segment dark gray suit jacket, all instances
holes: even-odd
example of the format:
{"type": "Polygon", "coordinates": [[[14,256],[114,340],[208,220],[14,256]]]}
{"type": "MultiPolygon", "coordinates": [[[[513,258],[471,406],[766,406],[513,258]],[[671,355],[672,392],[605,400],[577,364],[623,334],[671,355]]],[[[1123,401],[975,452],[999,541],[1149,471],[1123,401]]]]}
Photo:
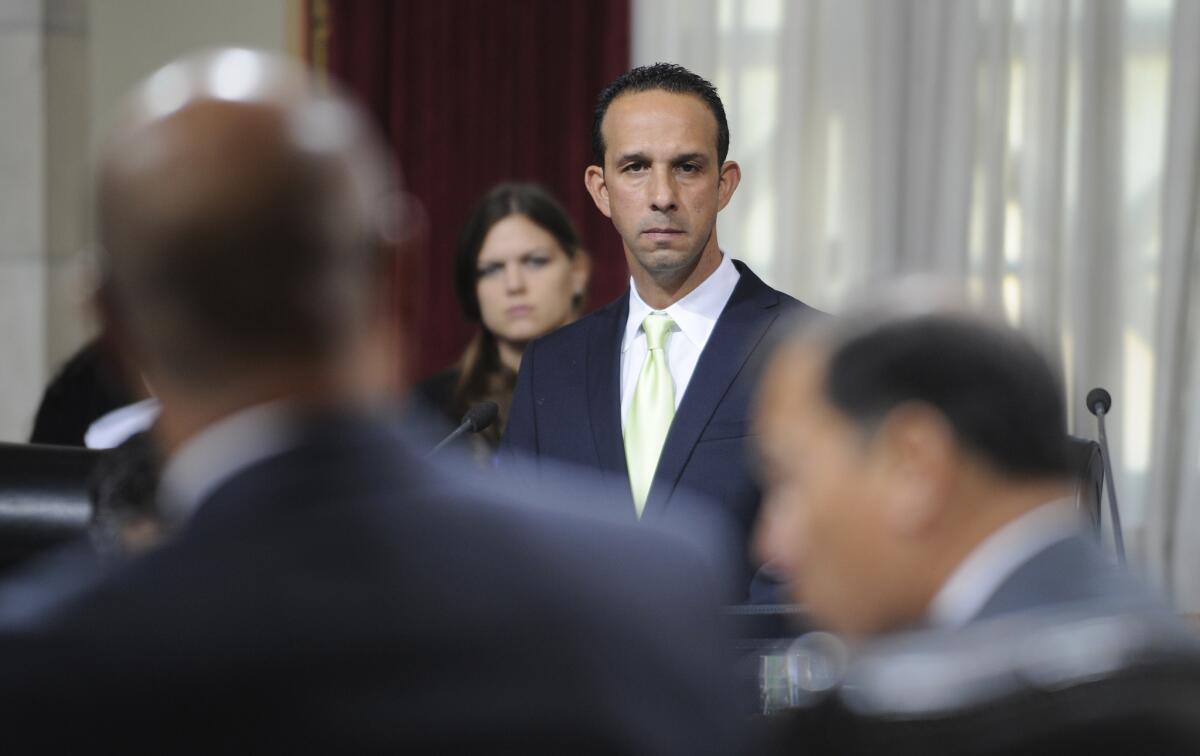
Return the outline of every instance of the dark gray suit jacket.
{"type": "Polygon", "coordinates": [[[1085,603],[1090,603],[1124,611],[1165,612],[1166,606],[1135,578],[1104,555],[1094,540],[1082,534],[1057,541],[1033,556],[1014,571],[997,589],[985,603],[976,617],[977,621],[990,620],[1010,613],[1060,608],[1085,603]]]}
{"type": "Polygon", "coordinates": [[[1171,756],[1200,753],[1200,642],[1147,589],[1105,557],[1097,544],[1082,535],[1057,541],[1029,559],[1003,582],[972,621],[962,628],[924,630],[885,638],[865,648],[850,666],[840,689],[834,694],[810,699],[810,706],[776,717],[764,731],[762,753],[859,754],[957,754],[976,756],[1047,756],[1068,753],[1107,754],[1153,753],[1171,756]]]}

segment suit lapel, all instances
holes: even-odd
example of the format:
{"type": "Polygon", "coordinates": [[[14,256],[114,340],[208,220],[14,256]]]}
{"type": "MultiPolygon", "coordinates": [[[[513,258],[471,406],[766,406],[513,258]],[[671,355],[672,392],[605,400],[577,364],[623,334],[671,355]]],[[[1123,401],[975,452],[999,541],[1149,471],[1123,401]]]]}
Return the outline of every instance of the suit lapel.
{"type": "Polygon", "coordinates": [[[778,293],[768,287],[745,266],[737,262],[740,280],[720,316],[696,366],[666,439],[646,505],[646,514],[664,509],[700,436],[727,391],[777,315],[778,293]]]}
{"type": "Polygon", "coordinates": [[[629,291],[625,295],[598,312],[589,334],[586,396],[588,397],[590,425],[600,467],[607,477],[614,481],[613,497],[627,505],[632,513],[633,507],[625,457],[620,413],[621,409],[620,393],[621,371],[620,360],[622,339],[628,315],[629,291]]]}

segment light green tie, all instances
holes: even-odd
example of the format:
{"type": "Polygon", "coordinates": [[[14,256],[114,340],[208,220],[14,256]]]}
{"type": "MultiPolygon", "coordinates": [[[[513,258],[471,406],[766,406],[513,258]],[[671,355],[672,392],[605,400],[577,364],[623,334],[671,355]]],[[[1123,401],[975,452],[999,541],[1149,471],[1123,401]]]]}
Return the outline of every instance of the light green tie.
{"type": "Polygon", "coordinates": [[[673,418],[675,409],[673,380],[670,373],[665,347],[673,322],[669,315],[651,312],[643,321],[642,328],[646,335],[648,351],[632,397],[624,437],[627,465],[636,512],[641,517],[663,446],[673,418]]]}

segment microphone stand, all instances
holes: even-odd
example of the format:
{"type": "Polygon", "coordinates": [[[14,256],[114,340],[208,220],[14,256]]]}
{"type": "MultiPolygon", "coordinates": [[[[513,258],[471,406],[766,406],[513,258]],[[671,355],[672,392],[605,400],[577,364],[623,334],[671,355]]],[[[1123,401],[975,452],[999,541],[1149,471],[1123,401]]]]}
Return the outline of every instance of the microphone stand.
{"type": "Polygon", "coordinates": [[[441,441],[431,450],[426,454],[426,458],[432,457],[445,447],[467,433],[472,432],[474,423],[468,420],[463,422],[462,424],[441,441]]]}
{"type": "Polygon", "coordinates": [[[477,433],[487,428],[497,419],[499,410],[496,402],[484,401],[471,407],[463,417],[460,425],[451,433],[426,454],[426,459],[433,457],[442,449],[466,433],[477,433]]]}
{"type": "Polygon", "coordinates": [[[1105,416],[1111,408],[1112,400],[1108,392],[1101,388],[1094,388],[1087,396],[1088,409],[1096,416],[1098,422],[1099,438],[1102,448],[1105,475],[1110,505],[1110,516],[1114,538],[1114,544],[1120,565],[1126,565],[1126,556],[1111,460],[1106,431],[1105,416]]]}

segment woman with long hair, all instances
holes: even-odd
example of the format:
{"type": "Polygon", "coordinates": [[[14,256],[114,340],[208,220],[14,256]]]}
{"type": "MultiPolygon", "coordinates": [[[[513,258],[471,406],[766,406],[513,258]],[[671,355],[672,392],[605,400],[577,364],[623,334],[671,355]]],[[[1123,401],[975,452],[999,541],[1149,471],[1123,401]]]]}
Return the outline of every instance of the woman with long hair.
{"type": "Polygon", "coordinates": [[[497,445],[506,422],[522,354],[528,343],[578,318],[583,305],[590,269],[589,259],[568,216],[556,200],[542,187],[529,183],[504,183],[493,188],[477,203],[464,226],[455,251],[454,268],[455,291],[465,318],[481,326],[456,365],[418,384],[415,392],[456,426],[469,407],[481,401],[494,401],[500,408],[499,420],[480,435],[490,450],[497,445]]]}

